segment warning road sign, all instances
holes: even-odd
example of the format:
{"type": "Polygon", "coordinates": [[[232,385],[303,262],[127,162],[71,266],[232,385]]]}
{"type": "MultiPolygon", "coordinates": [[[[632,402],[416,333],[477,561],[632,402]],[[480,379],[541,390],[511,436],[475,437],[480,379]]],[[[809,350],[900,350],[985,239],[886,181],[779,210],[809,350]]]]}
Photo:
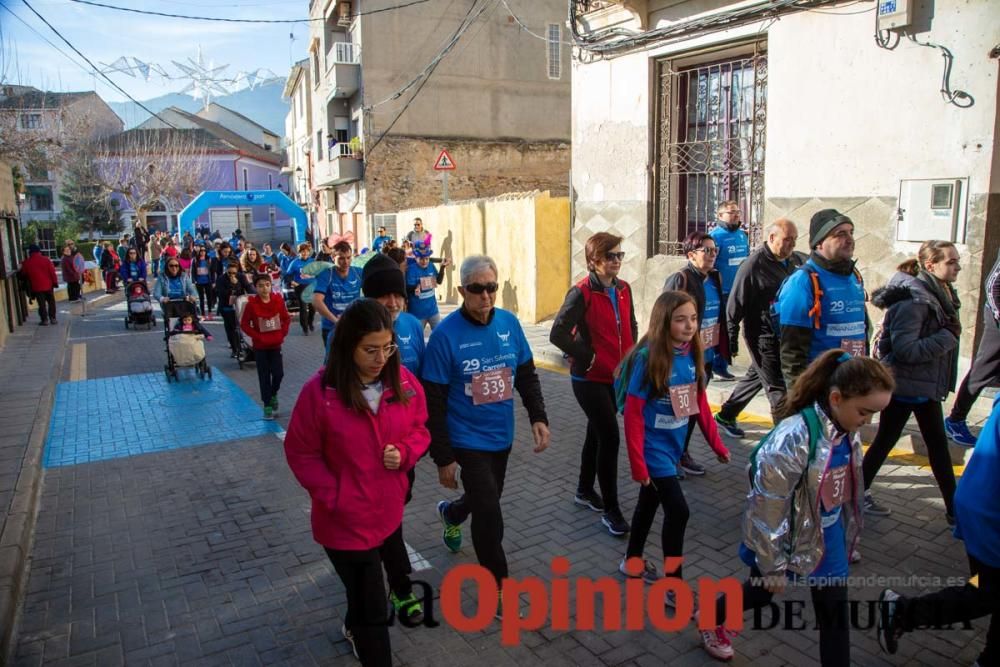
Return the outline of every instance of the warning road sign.
{"type": "Polygon", "coordinates": [[[435,161],[434,170],[443,171],[448,171],[455,170],[456,166],[453,160],[447,150],[442,150],[435,161]]]}

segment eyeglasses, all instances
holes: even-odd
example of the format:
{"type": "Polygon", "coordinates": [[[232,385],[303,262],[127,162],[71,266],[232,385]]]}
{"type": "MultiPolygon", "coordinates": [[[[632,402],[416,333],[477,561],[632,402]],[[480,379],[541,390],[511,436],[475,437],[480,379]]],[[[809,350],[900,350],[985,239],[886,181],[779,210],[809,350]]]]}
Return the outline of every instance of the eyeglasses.
{"type": "Polygon", "coordinates": [[[626,253],[623,251],[619,252],[609,252],[605,254],[605,259],[610,262],[618,261],[619,262],[623,261],[626,253]]]}
{"type": "Polygon", "coordinates": [[[365,347],[361,348],[362,353],[364,354],[369,358],[376,359],[381,351],[383,357],[387,359],[397,352],[398,346],[395,344],[390,344],[383,347],[365,347]]]}
{"type": "Polygon", "coordinates": [[[713,247],[709,248],[704,246],[695,250],[694,252],[700,252],[706,255],[718,255],[719,251],[718,247],[713,247]]]}
{"type": "Polygon", "coordinates": [[[493,294],[497,292],[499,288],[498,282],[491,282],[487,283],[472,283],[463,287],[468,292],[477,295],[487,292],[493,294]]]}
{"type": "Polygon", "coordinates": [[[738,209],[734,209],[730,210],[727,210],[720,212],[720,215],[736,215],[740,214],[740,210],[738,209]]]}

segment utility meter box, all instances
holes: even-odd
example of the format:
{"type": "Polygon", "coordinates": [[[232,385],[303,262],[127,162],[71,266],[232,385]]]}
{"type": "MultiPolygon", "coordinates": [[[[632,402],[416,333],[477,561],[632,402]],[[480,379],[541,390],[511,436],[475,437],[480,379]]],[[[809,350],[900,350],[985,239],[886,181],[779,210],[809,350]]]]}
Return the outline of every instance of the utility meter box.
{"type": "Polygon", "coordinates": [[[878,0],[877,15],[877,26],[879,30],[888,30],[899,29],[910,25],[912,21],[911,8],[911,4],[917,0],[878,0]]]}
{"type": "Polygon", "coordinates": [[[964,244],[968,198],[968,177],[943,179],[910,179],[901,181],[898,209],[897,240],[902,241],[921,242],[929,240],[945,240],[964,244]]]}

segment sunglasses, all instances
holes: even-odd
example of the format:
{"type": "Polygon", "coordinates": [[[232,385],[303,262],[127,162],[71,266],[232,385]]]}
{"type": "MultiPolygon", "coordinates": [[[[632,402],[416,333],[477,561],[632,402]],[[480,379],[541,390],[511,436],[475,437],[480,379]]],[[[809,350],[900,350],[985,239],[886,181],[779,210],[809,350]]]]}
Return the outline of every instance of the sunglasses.
{"type": "Polygon", "coordinates": [[[498,283],[494,282],[484,283],[472,283],[463,287],[468,292],[477,295],[487,292],[493,294],[497,292],[499,287],[498,283]]]}
{"type": "Polygon", "coordinates": [[[718,247],[707,248],[703,246],[695,250],[694,252],[700,252],[706,255],[718,255],[719,251],[718,247]]]}
{"type": "Polygon", "coordinates": [[[621,262],[624,258],[626,253],[623,251],[618,252],[607,252],[605,255],[605,259],[610,262],[616,261],[621,262]]]}
{"type": "Polygon", "coordinates": [[[173,263],[167,265],[167,268],[180,268],[180,265],[175,263],[173,263]]]}

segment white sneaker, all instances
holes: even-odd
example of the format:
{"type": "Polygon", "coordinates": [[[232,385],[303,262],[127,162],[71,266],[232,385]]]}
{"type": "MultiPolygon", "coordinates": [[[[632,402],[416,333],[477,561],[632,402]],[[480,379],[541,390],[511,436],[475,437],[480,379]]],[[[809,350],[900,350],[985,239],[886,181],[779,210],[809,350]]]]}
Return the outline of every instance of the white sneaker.
{"type": "Polygon", "coordinates": [[[731,639],[736,633],[731,632],[721,625],[709,630],[703,630],[697,627],[697,617],[695,620],[696,628],[701,636],[702,646],[705,651],[713,658],[720,661],[727,661],[731,660],[734,654],[732,646],[731,639]]]}
{"type": "Polygon", "coordinates": [[[643,571],[638,575],[631,575],[626,570],[626,559],[623,558],[620,562],[618,568],[619,572],[628,578],[641,578],[648,584],[656,583],[660,578],[655,565],[648,559],[643,559],[643,571]]]}
{"type": "Polygon", "coordinates": [[[353,635],[346,627],[346,625],[342,625],[341,630],[343,636],[347,640],[351,647],[353,654],[356,659],[361,660],[354,640],[353,635]]]}

